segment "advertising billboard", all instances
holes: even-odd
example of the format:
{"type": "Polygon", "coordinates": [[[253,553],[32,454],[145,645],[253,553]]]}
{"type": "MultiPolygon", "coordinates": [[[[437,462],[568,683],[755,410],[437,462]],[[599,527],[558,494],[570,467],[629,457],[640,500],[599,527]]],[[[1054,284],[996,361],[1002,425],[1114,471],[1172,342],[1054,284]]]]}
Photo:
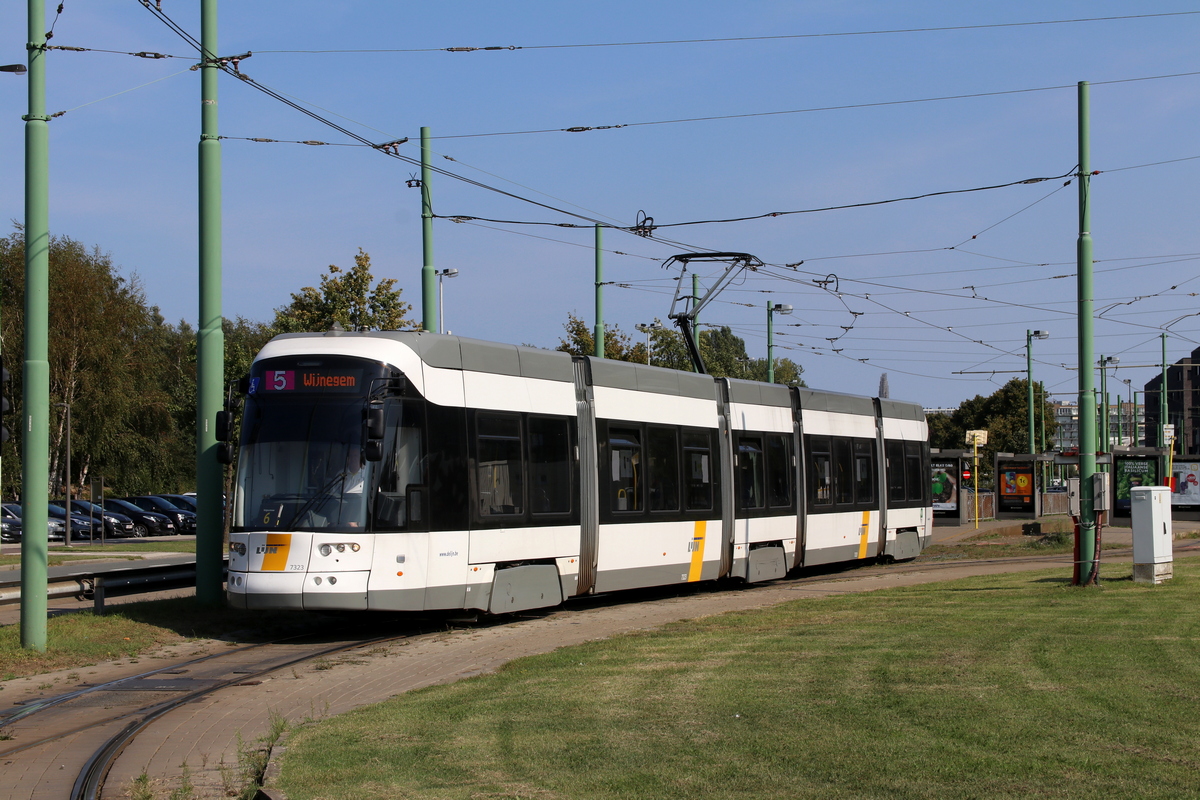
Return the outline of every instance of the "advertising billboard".
{"type": "Polygon", "coordinates": [[[1007,512],[1019,512],[1033,514],[1035,509],[1034,500],[1034,479],[1032,465],[1028,464],[1006,465],[999,471],[998,511],[1007,512]]]}
{"type": "Polygon", "coordinates": [[[1171,501],[1172,505],[1195,505],[1200,506],[1200,462],[1190,461],[1177,461],[1172,464],[1171,501]]]}
{"type": "Polygon", "coordinates": [[[930,462],[932,470],[932,502],[934,511],[958,511],[958,459],[947,459],[939,460],[935,459],[930,462]]]}
{"type": "Polygon", "coordinates": [[[1158,457],[1124,456],[1117,455],[1114,460],[1115,499],[1117,510],[1128,510],[1132,507],[1130,489],[1141,486],[1153,486],[1158,484],[1158,457]]]}

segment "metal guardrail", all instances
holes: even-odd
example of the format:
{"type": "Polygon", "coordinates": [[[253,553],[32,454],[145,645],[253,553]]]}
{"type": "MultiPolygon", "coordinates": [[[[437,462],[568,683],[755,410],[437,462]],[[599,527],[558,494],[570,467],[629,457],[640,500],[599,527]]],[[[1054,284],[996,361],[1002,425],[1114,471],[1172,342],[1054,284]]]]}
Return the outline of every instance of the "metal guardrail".
{"type": "MultiPolygon", "coordinates": [[[[47,598],[76,597],[80,599],[92,599],[96,615],[103,615],[106,598],[192,587],[196,586],[196,567],[194,562],[182,564],[164,564],[135,567],[123,567],[92,573],[83,573],[69,577],[50,580],[47,585],[47,598]]],[[[17,603],[21,601],[21,579],[0,580],[0,605],[17,603]]]]}

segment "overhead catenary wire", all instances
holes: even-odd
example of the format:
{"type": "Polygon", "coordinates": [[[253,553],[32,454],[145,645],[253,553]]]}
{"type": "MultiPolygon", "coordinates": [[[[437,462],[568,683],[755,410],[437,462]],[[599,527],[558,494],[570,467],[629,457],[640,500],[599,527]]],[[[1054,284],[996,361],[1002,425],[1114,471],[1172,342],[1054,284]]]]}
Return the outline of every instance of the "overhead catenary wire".
{"type": "Polygon", "coordinates": [[[587,43],[527,45],[460,46],[398,49],[372,48],[301,50],[273,50],[260,52],[276,54],[362,54],[443,52],[458,53],[487,51],[492,52],[509,51],[650,46],[774,41],[828,38],[964,31],[1072,24],[1184,16],[1200,13],[1195,11],[1184,11],[1133,15],[1014,22],[951,26],[930,26],[913,28],[753,36],[587,43]]]}

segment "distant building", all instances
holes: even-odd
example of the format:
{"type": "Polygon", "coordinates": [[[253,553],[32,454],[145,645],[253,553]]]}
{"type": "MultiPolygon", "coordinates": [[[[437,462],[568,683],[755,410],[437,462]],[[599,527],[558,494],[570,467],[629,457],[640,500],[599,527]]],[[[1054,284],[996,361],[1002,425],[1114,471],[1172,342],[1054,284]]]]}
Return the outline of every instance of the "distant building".
{"type": "MultiPolygon", "coordinates": [[[[1109,405],[1109,436],[1110,446],[1140,446],[1145,439],[1147,429],[1145,405],[1127,402],[1120,402],[1109,405]]],[[[1079,409],[1076,401],[1051,403],[1055,419],[1058,424],[1051,447],[1058,451],[1074,450],[1079,447],[1079,409]]],[[[1097,452],[1106,450],[1098,439],[1103,435],[1102,420],[1102,406],[1098,404],[1096,432],[1097,438],[1097,452]]]]}
{"type": "MultiPolygon", "coordinates": [[[[1175,426],[1174,453],[1181,454],[1200,454],[1200,348],[1196,348],[1190,355],[1167,367],[1167,417],[1165,422],[1175,426]]],[[[1162,375],[1160,374],[1145,384],[1145,439],[1147,446],[1165,446],[1159,442],[1160,423],[1160,400],[1162,388],[1162,375]]]]}

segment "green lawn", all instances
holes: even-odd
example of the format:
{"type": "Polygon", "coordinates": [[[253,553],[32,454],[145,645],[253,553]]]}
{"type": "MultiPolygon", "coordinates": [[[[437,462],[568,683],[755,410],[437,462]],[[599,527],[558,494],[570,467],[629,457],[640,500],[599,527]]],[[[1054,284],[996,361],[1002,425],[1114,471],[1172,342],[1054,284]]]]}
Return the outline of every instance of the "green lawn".
{"type": "Polygon", "coordinates": [[[1061,569],[811,600],[673,625],[658,632],[628,635],[512,662],[498,673],[411,693],[391,701],[297,729],[283,759],[282,788],[292,800],[360,798],[855,798],[1200,797],[1200,757],[1200,558],[1175,560],[1175,580],[1156,587],[1132,583],[1129,565],[1104,565],[1100,588],[1070,588],[1061,569]]]}

